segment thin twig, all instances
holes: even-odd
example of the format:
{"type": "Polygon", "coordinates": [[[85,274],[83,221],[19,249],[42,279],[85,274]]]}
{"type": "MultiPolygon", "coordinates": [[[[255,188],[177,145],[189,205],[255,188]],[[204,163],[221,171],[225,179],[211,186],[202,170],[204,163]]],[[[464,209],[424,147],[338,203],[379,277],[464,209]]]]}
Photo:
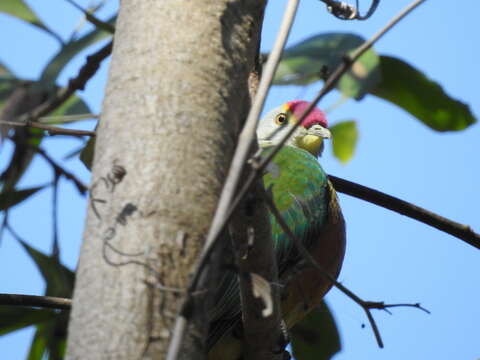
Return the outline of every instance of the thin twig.
{"type": "Polygon", "coordinates": [[[54,169],[57,173],[72,181],[75,185],[78,191],[83,195],[88,191],[88,187],[81,182],[76,176],[56,163],[44,150],[39,147],[35,147],[31,147],[44,158],[54,169]]]}
{"type": "Polygon", "coordinates": [[[59,184],[60,174],[54,166],[54,179],[52,184],[53,188],[52,201],[52,234],[53,238],[52,255],[58,259],[60,255],[59,241],[58,232],[58,188],[59,184]]]}
{"type": "Polygon", "coordinates": [[[354,51],[352,53],[350,56],[350,61],[354,62],[365,52],[372,47],[374,43],[375,43],[384,35],[394,26],[407,15],[417,7],[427,0],[416,0],[408,6],[396,16],[382,29],[373,36],[366,42],[354,51]]]}
{"type": "Polygon", "coordinates": [[[377,325],[370,311],[372,309],[380,309],[389,312],[386,308],[403,306],[410,307],[415,307],[428,313],[430,312],[419,305],[421,304],[386,304],[382,302],[365,301],[339,282],[318,263],[307,250],[300,239],[293,233],[284,219],[276,207],[270,195],[268,194],[263,194],[265,202],[276,219],[282,229],[294,244],[297,250],[302,257],[311,266],[318,270],[322,276],[326,277],[331,283],[360,306],[365,312],[374,333],[377,343],[380,348],[383,348],[383,342],[377,325]]]}
{"type": "Polygon", "coordinates": [[[89,113],[86,113],[82,114],[67,115],[53,116],[48,116],[40,117],[38,120],[40,123],[49,125],[62,124],[81,121],[81,120],[94,119],[98,119],[99,115],[97,114],[89,113]]]}
{"type": "Polygon", "coordinates": [[[255,138],[255,133],[259,117],[263,107],[276,70],[280,61],[281,56],[296,14],[299,0],[290,0],[287,5],[284,16],[271,53],[264,68],[258,89],[244,127],[240,135],[238,144],[233,158],[231,167],[223,188],[211,226],[194,273],[194,277],[190,284],[188,294],[177,318],[174,329],[174,336],[171,340],[167,356],[167,360],[176,360],[180,347],[186,326],[186,319],[184,312],[190,302],[190,293],[194,291],[200,278],[206,260],[210,253],[214,243],[219,236],[227,221],[225,215],[230,205],[251,149],[251,145],[255,138]]]}
{"type": "Polygon", "coordinates": [[[40,105],[32,111],[21,116],[17,121],[20,123],[31,123],[36,121],[41,117],[48,114],[56,109],[72,96],[77,90],[83,90],[86,84],[95,74],[99,68],[102,61],[110,55],[112,50],[113,41],[111,41],[93,54],[88,56],[86,61],[79,71],[78,75],[74,78],[70,79],[67,87],[59,90],[57,94],[50,100],[40,105]]]}
{"type": "Polygon", "coordinates": [[[10,294],[0,293],[0,305],[14,306],[31,307],[35,307],[57,309],[64,309],[68,310],[71,308],[72,300],[67,298],[54,297],[46,296],[40,296],[17,294],[10,294]]]}
{"type": "Polygon", "coordinates": [[[65,42],[61,36],[55,32],[48,28],[44,27],[41,28],[50,35],[56,40],[57,40],[59,44],[61,47],[65,46],[65,42]]]}
{"type": "Polygon", "coordinates": [[[84,136],[89,136],[93,137],[96,135],[94,131],[80,130],[63,128],[47,125],[37,122],[30,121],[24,122],[12,121],[8,121],[0,120],[0,125],[6,125],[20,127],[26,127],[39,129],[47,131],[51,135],[61,135],[81,137],[84,136]]]}
{"type": "Polygon", "coordinates": [[[372,203],[417,220],[458,238],[480,250],[480,234],[475,233],[469,226],[455,222],[425,209],[405,201],[379,191],[344,179],[329,175],[329,178],[336,190],[346,194],[372,203]]]}
{"type": "Polygon", "coordinates": [[[82,7],[72,0],[65,0],[78,10],[84,14],[86,19],[97,28],[103,30],[112,34],[114,34],[115,30],[115,27],[107,22],[105,22],[97,18],[92,11],[88,11],[88,10],[82,8],[82,7]]]}
{"type": "Polygon", "coordinates": [[[3,217],[2,222],[0,226],[0,245],[3,238],[4,231],[7,227],[8,223],[9,210],[8,208],[3,211],[3,217]]]}
{"type": "Polygon", "coordinates": [[[411,304],[407,303],[395,304],[385,304],[382,302],[368,302],[367,300],[366,305],[371,309],[378,309],[383,310],[390,314],[391,316],[391,312],[387,310],[388,308],[399,307],[411,307],[416,308],[428,314],[432,313],[427,309],[423,307],[422,307],[420,303],[411,304]]]}

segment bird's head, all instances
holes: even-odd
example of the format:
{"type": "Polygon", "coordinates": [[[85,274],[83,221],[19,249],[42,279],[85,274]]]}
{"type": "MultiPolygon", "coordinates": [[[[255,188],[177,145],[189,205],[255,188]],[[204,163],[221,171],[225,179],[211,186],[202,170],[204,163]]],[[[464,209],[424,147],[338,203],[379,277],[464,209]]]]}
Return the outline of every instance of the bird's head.
{"type": "MultiPolygon", "coordinates": [[[[282,105],[274,109],[262,118],[257,129],[257,136],[260,147],[265,147],[277,144],[290,130],[298,121],[305,109],[309,106],[308,102],[300,100],[293,100],[282,105]]],[[[316,157],[320,156],[323,150],[323,138],[331,138],[331,134],[327,127],[327,120],[325,114],[317,108],[314,108],[298,127],[286,143],[286,145],[304,149],[316,157]]]]}

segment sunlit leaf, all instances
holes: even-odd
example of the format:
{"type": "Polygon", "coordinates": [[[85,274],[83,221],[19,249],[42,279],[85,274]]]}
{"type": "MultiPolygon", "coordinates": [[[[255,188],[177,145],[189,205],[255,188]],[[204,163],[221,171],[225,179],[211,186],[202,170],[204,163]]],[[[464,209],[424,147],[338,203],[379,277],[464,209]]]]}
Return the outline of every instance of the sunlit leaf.
{"type": "Polygon", "coordinates": [[[332,134],[332,140],[333,152],[336,157],[343,163],[347,162],[351,159],[354,154],[356,146],[358,139],[358,131],[355,120],[345,121],[339,122],[329,128],[332,134]]]}
{"type": "Polygon", "coordinates": [[[46,321],[57,315],[56,312],[50,309],[35,309],[28,307],[6,306],[0,304],[0,336],[19,329],[46,321]]]}
{"type": "Polygon", "coordinates": [[[10,15],[27,22],[45,31],[49,34],[53,36],[57,39],[60,39],[59,36],[46,26],[42,22],[28,5],[22,0],[0,0],[0,12],[2,12],[10,15]]]}
{"type": "Polygon", "coordinates": [[[382,81],[371,93],[395,104],[399,106],[414,116],[432,129],[439,131],[453,131],[462,130],[476,122],[476,119],[470,110],[469,106],[447,95],[441,86],[428,78],[420,71],[402,60],[388,56],[381,56],[382,81]]]}
{"type": "MultiPolygon", "coordinates": [[[[343,60],[344,55],[350,53],[364,42],[363,38],[357,35],[348,33],[327,33],[316,35],[286,49],[275,76],[274,85],[305,85],[322,79],[322,68],[332,72],[343,60]]],[[[374,50],[369,49],[338,82],[337,87],[344,95],[360,99],[380,81],[379,59],[374,50]]]]}
{"type": "Polygon", "coordinates": [[[4,211],[11,208],[17,204],[22,202],[40,190],[44,188],[44,186],[39,187],[35,187],[21,190],[9,190],[0,193],[0,211],[4,211]]]}
{"type": "Polygon", "coordinates": [[[324,300],[321,305],[315,309],[305,318],[291,329],[291,341],[294,358],[297,360],[329,360],[341,349],[340,336],[334,318],[324,300]]]}
{"type": "MultiPolygon", "coordinates": [[[[50,61],[44,69],[40,78],[40,82],[46,86],[54,84],[58,76],[63,69],[70,61],[70,60],[80,52],[89,46],[111,35],[110,33],[100,29],[95,29],[80,38],[72,41],[65,45],[50,61]]],[[[116,19],[116,15],[106,21],[110,24],[113,24],[116,19]]]]}

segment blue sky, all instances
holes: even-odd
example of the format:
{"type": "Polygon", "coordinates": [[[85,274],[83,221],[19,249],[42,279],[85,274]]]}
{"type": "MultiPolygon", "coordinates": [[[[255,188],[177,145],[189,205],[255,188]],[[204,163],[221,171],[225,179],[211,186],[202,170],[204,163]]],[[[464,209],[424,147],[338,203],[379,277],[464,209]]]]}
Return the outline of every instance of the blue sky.
{"type": "MultiPolygon", "coordinates": [[[[390,302],[420,302],[433,313],[428,315],[414,309],[395,309],[392,316],[382,312],[374,312],[385,344],[385,349],[378,349],[362,310],[337,290],[333,290],[327,296],[341,332],[342,350],[334,359],[476,359],[480,358],[478,339],[480,332],[480,291],[476,285],[480,268],[478,251],[452,237],[420,223],[357,199],[340,195],[348,230],[347,253],[340,280],[364,299],[390,302]]],[[[368,96],[361,102],[349,101],[328,114],[330,123],[347,119],[358,120],[360,137],[355,156],[349,164],[343,165],[333,158],[329,146],[321,160],[322,166],[330,173],[386,192],[473,227],[480,232],[478,180],[480,176],[478,125],[457,133],[437,133],[426,127],[406,112],[387,102],[368,96]]],[[[470,1],[468,9],[460,9],[451,2],[427,1],[381,40],[375,47],[378,52],[402,58],[423,71],[429,77],[439,82],[448,94],[468,104],[476,116],[480,115],[478,60],[480,54],[476,42],[479,3],[470,1]]],[[[57,43],[45,34],[4,15],[0,15],[0,40],[3,45],[0,60],[22,78],[36,78],[44,65],[57,48],[57,43]]],[[[314,34],[335,31],[353,32],[369,38],[409,1],[382,1],[375,15],[366,22],[346,22],[338,20],[326,13],[323,3],[316,0],[303,0],[289,41],[290,45],[314,34]]],[[[42,294],[44,285],[32,262],[12,238],[6,235],[0,245],[0,292],[42,294]]],[[[74,268],[79,252],[86,205],[70,183],[63,181],[60,199],[60,232],[62,259],[68,266],[74,268]]],[[[50,191],[46,190],[27,203],[16,207],[12,213],[13,224],[23,237],[40,250],[51,251],[50,191]]],[[[81,16],[64,0],[28,1],[48,25],[66,37],[81,16]]],[[[5,359],[24,359],[34,330],[28,329],[0,338],[0,352],[5,359]]],[[[293,98],[312,99],[321,84],[314,84],[308,87],[277,87],[272,90],[266,105],[266,110],[293,98]]],[[[263,36],[263,49],[269,50],[280,22],[285,1],[270,1],[267,11],[263,36]]],[[[106,62],[82,94],[96,114],[100,111],[103,91],[108,67],[106,62]]],[[[53,138],[47,142],[47,151],[59,160],[82,143],[77,140],[53,138]]],[[[30,173],[21,181],[23,186],[44,183],[52,178],[50,170],[41,160],[36,160],[30,173]]],[[[85,56],[97,47],[93,47],[76,57],[59,78],[63,84],[76,73],[85,56]]],[[[77,159],[65,163],[87,183],[89,175],[77,159]]],[[[11,148],[8,143],[0,149],[0,167],[5,165],[11,148]]],[[[338,100],[338,93],[331,93],[319,106],[327,108],[338,100]]],[[[102,14],[109,15],[117,3],[111,0],[102,14]]],[[[92,122],[76,123],[74,128],[91,128],[92,122]]],[[[363,10],[369,3],[361,2],[363,10]]],[[[84,6],[89,1],[77,1],[84,6]]]]}

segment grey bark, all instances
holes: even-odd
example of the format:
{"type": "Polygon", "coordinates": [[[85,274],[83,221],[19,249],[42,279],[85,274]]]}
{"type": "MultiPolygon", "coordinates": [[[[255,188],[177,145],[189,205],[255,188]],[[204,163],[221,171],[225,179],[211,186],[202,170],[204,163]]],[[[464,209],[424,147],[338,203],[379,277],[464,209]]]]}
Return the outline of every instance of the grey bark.
{"type": "MultiPolygon", "coordinates": [[[[69,332],[67,359],[160,359],[165,356],[173,323],[193,266],[209,226],[234,147],[237,132],[248,108],[248,75],[253,66],[265,1],[217,0],[122,0],[120,9],[109,77],[97,140],[87,221],[77,276],[69,332]]],[[[201,338],[205,330],[200,321],[189,329],[187,339],[197,339],[185,344],[183,358],[200,358],[201,338]]]]}

